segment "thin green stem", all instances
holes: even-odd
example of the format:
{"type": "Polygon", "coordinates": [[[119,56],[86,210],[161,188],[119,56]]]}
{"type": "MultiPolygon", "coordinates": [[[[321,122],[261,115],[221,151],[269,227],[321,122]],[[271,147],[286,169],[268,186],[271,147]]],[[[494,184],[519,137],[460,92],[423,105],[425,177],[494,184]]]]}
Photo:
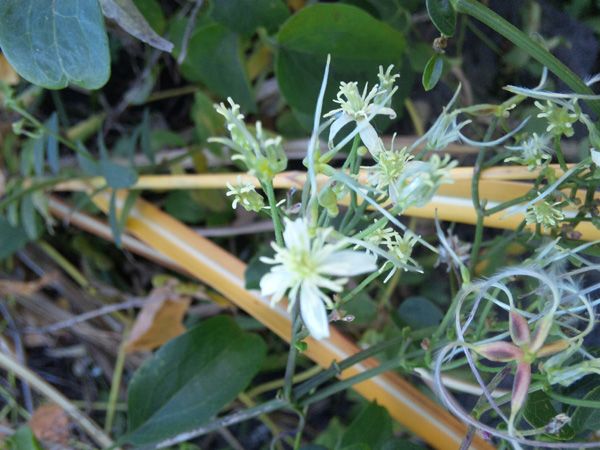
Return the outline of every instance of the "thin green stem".
{"type": "Polygon", "coordinates": [[[7,207],[8,205],[24,196],[34,192],[40,190],[53,186],[64,181],[72,179],[72,175],[65,174],[43,180],[38,183],[34,184],[33,183],[25,188],[24,189],[14,190],[0,201],[0,211],[7,207]]]}
{"type": "Polygon", "coordinates": [[[279,399],[275,399],[251,408],[250,408],[230,414],[190,431],[178,435],[156,444],[156,448],[163,448],[175,445],[198,437],[213,431],[245,421],[264,414],[289,407],[289,405],[285,400],[279,399]]]}
{"type": "Polygon", "coordinates": [[[296,360],[298,351],[297,346],[298,335],[302,324],[299,312],[299,302],[297,301],[292,307],[291,316],[291,331],[290,350],[289,350],[284,379],[283,396],[287,401],[291,401],[292,393],[293,379],[295,371],[296,360]]]}
{"type": "MultiPolygon", "coordinates": [[[[481,202],[479,192],[479,184],[486,151],[482,146],[479,151],[474,167],[473,177],[471,182],[472,200],[477,218],[475,232],[470,258],[470,270],[472,275],[477,264],[483,236],[485,209],[481,202]]],[[[486,132],[483,140],[486,141],[490,139],[497,126],[498,118],[494,118],[490,124],[486,132]]]]}
{"type": "Polygon", "coordinates": [[[565,173],[568,169],[564,155],[562,149],[560,136],[555,136],[554,139],[554,147],[557,158],[558,161],[561,168],[565,173]]]}
{"type": "Polygon", "coordinates": [[[376,376],[380,374],[396,368],[401,365],[403,361],[396,358],[385,362],[372,369],[367,370],[361,373],[333,384],[315,393],[304,399],[301,403],[302,406],[307,406],[344,390],[356,384],[376,376]]]}
{"type": "Polygon", "coordinates": [[[485,216],[490,216],[506,209],[512,206],[520,204],[529,200],[535,195],[531,192],[527,194],[510,200],[499,204],[491,208],[485,210],[485,216]]]}
{"type": "MultiPolygon", "coordinates": [[[[252,389],[247,392],[247,397],[254,398],[267,392],[276,390],[284,386],[284,379],[280,378],[262,384],[252,389]]],[[[302,382],[307,380],[318,374],[324,370],[319,366],[314,366],[294,376],[292,380],[294,384],[302,382]]]]}
{"type": "Polygon", "coordinates": [[[122,377],[126,356],[126,337],[129,333],[126,331],[123,335],[123,341],[120,346],[112,376],[111,387],[108,400],[104,430],[106,433],[110,433],[113,425],[121,384],[122,377]]]}
{"type": "Polygon", "coordinates": [[[272,183],[273,182],[269,180],[268,182],[262,182],[262,189],[266,192],[274,227],[276,241],[279,246],[284,246],[283,235],[283,227],[273,187],[272,183]]]}
{"type": "Polygon", "coordinates": [[[344,296],[342,298],[340,303],[346,303],[358,294],[368,286],[375,279],[380,276],[380,272],[381,271],[377,270],[361,281],[354,289],[344,296]]]}
{"type": "MultiPolygon", "coordinates": [[[[476,0],[451,0],[457,12],[466,14],[478,20],[494,30],[501,35],[523,50],[533,58],[546,67],[575,92],[581,94],[595,94],[578,76],[547,50],[538,43],[482,3],[476,0]]],[[[596,100],[591,100],[587,102],[591,109],[598,115],[600,115],[600,102],[596,100]]]]}

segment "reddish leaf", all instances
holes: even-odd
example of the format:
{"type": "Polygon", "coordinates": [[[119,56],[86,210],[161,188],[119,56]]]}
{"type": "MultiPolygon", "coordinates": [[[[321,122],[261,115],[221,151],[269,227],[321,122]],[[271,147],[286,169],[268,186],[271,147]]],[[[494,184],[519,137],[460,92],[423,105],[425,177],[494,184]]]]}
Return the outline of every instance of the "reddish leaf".
{"type": "Polygon", "coordinates": [[[528,345],[530,344],[530,332],[528,323],[525,318],[516,312],[511,310],[510,315],[509,325],[511,337],[514,343],[519,346],[528,345]]]}
{"type": "Polygon", "coordinates": [[[531,341],[530,350],[535,353],[542,347],[548,335],[552,325],[553,321],[553,315],[546,315],[539,320],[534,331],[531,341]]]}
{"type": "Polygon", "coordinates": [[[517,361],[522,359],[523,355],[523,351],[515,345],[504,341],[496,342],[474,346],[474,351],[489,360],[499,362],[517,361]]]}
{"type": "Polygon", "coordinates": [[[565,340],[557,340],[540,348],[536,353],[536,357],[544,357],[549,356],[562,351],[569,347],[569,342],[565,340]]]}
{"type": "Polygon", "coordinates": [[[524,362],[518,364],[514,380],[512,393],[511,406],[512,414],[516,413],[522,406],[527,396],[528,391],[531,379],[531,364],[524,362]]]}

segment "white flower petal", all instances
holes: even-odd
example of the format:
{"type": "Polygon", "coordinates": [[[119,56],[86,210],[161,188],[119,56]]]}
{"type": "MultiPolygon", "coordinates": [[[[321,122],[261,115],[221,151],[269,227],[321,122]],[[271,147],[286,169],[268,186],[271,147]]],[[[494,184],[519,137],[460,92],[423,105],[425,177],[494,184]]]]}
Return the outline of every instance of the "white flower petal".
{"type": "Polygon", "coordinates": [[[383,147],[382,142],[377,133],[374,127],[369,123],[363,120],[356,123],[360,129],[359,133],[362,141],[369,151],[373,156],[377,156],[383,147]]]}
{"type": "Polygon", "coordinates": [[[285,229],[283,233],[286,248],[289,249],[299,248],[308,250],[310,246],[310,238],[308,232],[308,227],[306,222],[303,218],[299,218],[293,221],[286,219],[285,229]]]}
{"type": "Polygon", "coordinates": [[[318,340],[329,337],[329,324],[325,307],[321,298],[322,293],[312,283],[304,282],[301,288],[300,297],[300,310],[303,322],[313,337],[318,340]]]}
{"type": "Polygon", "coordinates": [[[329,255],[322,263],[319,267],[319,272],[330,275],[345,276],[352,276],[369,272],[373,272],[377,269],[376,262],[376,256],[363,252],[351,250],[342,250],[329,255]]]}
{"type": "Polygon", "coordinates": [[[276,303],[282,298],[286,291],[290,286],[290,282],[291,278],[289,273],[284,270],[273,270],[266,274],[261,278],[260,283],[261,295],[266,296],[271,296],[272,303],[276,303]]]}
{"type": "Polygon", "coordinates": [[[330,280],[324,277],[318,276],[311,280],[316,286],[325,288],[331,290],[335,292],[341,292],[343,289],[343,285],[349,280],[346,278],[340,278],[336,280],[330,280]]]}
{"type": "Polygon", "coordinates": [[[339,118],[338,118],[331,124],[330,129],[328,141],[331,146],[335,137],[342,128],[353,120],[349,115],[345,114],[341,114],[339,118]]]}
{"type": "Polygon", "coordinates": [[[396,113],[393,109],[389,107],[385,107],[377,105],[371,105],[368,109],[368,115],[370,115],[374,113],[374,111],[376,115],[386,115],[393,119],[396,117],[396,113]]]}

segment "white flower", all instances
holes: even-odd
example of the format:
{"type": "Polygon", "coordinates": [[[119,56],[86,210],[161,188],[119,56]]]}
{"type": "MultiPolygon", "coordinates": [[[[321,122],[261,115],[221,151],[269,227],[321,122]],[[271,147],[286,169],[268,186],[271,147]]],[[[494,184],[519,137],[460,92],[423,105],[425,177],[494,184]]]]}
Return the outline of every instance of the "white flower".
{"type": "Polygon", "coordinates": [[[275,253],[273,258],[260,258],[263,262],[274,265],[269,272],[260,281],[261,295],[270,296],[272,303],[276,303],[288,292],[290,310],[299,298],[302,320],[314,338],[321,339],[329,336],[329,325],[326,307],[333,308],[333,301],[322,289],[337,293],[341,292],[349,277],[377,270],[376,256],[359,251],[343,249],[349,244],[343,240],[331,243],[326,242],[332,229],[317,229],[314,238],[310,234],[308,225],[305,219],[299,218],[293,221],[285,218],[285,229],[283,235],[285,248],[272,243],[275,253]]]}
{"type": "Polygon", "coordinates": [[[532,135],[518,146],[506,146],[507,149],[520,152],[519,155],[510,157],[505,159],[505,162],[515,162],[523,165],[527,165],[529,170],[531,171],[547,163],[551,158],[549,144],[550,140],[550,136],[546,134],[538,135],[537,133],[533,133],[532,135]]]}
{"type": "Polygon", "coordinates": [[[226,194],[226,196],[233,196],[232,208],[235,209],[239,203],[247,211],[259,212],[264,206],[264,201],[262,196],[256,191],[254,186],[250,183],[242,181],[241,177],[237,177],[237,185],[233,185],[229,182],[226,184],[229,190],[226,194]]]}
{"type": "Polygon", "coordinates": [[[428,203],[436,193],[442,184],[452,184],[453,180],[450,175],[450,170],[458,164],[456,160],[451,160],[449,155],[445,155],[442,159],[435,153],[428,161],[411,161],[407,163],[405,171],[402,174],[390,187],[390,198],[396,207],[401,210],[405,210],[411,206],[421,207],[428,203]]]}
{"type": "Polygon", "coordinates": [[[556,227],[565,217],[559,206],[562,202],[551,203],[545,200],[542,200],[529,206],[526,211],[525,215],[526,223],[529,224],[540,224],[542,227],[550,229],[556,227]]]}
{"type": "Polygon", "coordinates": [[[366,84],[362,94],[360,93],[356,82],[341,82],[336,101],[341,107],[328,112],[324,117],[335,116],[337,117],[330,127],[329,140],[329,145],[333,146],[333,140],[340,130],[350,122],[354,121],[359,130],[359,134],[363,143],[368,149],[372,155],[377,155],[382,146],[381,141],[375,129],[369,122],[375,115],[386,115],[393,119],[397,116],[394,110],[379,103],[384,99],[379,100],[383,94],[388,98],[396,89],[392,89],[389,93],[387,89],[383,90],[376,84],[369,92],[366,84]]]}
{"type": "Polygon", "coordinates": [[[376,190],[383,193],[389,188],[389,194],[392,199],[395,193],[393,187],[397,181],[405,171],[407,166],[414,157],[408,152],[405,147],[400,150],[394,150],[392,141],[392,147],[390,150],[383,148],[375,158],[377,164],[367,167],[368,181],[376,190]]]}

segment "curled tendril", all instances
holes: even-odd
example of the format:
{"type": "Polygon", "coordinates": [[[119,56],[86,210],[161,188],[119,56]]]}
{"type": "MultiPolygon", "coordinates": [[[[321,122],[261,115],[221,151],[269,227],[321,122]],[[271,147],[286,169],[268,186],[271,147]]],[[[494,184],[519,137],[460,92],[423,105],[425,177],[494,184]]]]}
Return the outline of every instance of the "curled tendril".
{"type": "Polygon", "coordinates": [[[599,442],[570,443],[537,441],[528,438],[536,430],[528,429],[518,429],[514,412],[509,417],[505,414],[497,397],[489,390],[474,361],[474,349],[493,344],[490,348],[510,344],[503,341],[511,334],[507,331],[477,342],[467,342],[468,332],[482,303],[488,301],[500,309],[520,316],[520,326],[527,327],[534,325],[552,329],[551,334],[559,338],[560,346],[555,341],[548,346],[548,353],[554,347],[557,353],[541,365],[543,371],[554,371],[559,374],[549,378],[555,383],[575,381],[587,373],[597,372],[598,368],[593,365],[594,357],[581,348],[582,339],[591,332],[595,323],[594,307],[600,300],[590,301],[587,294],[600,289],[600,283],[580,290],[577,278],[589,272],[598,270],[598,266],[576,255],[582,248],[570,249],[561,248],[557,240],[543,247],[528,265],[504,270],[486,280],[480,280],[464,285],[455,300],[455,323],[456,341],[445,346],[436,356],[433,375],[436,393],[447,407],[463,421],[492,436],[507,440],[516,448],[526,445],[550,448],[598,448],[599,442]],[[442,382],[442,375],[445,365],[462,354],[466,357],[467,363],[490,406],[507,426],[507,431],[489,425],[471,416],[454,398],[442,382]],[[533,281],[537,286],[529,292],[518,295],[512,292],[513,282],[533,281]],[[576,258],[583,266],[571,271],[565,271],[566,260],[576,258]],[[562,364],[575,358],[584,361],[560,370],[562,364]],[[464,312],[466,304],[470,309],[464,312]]]}

